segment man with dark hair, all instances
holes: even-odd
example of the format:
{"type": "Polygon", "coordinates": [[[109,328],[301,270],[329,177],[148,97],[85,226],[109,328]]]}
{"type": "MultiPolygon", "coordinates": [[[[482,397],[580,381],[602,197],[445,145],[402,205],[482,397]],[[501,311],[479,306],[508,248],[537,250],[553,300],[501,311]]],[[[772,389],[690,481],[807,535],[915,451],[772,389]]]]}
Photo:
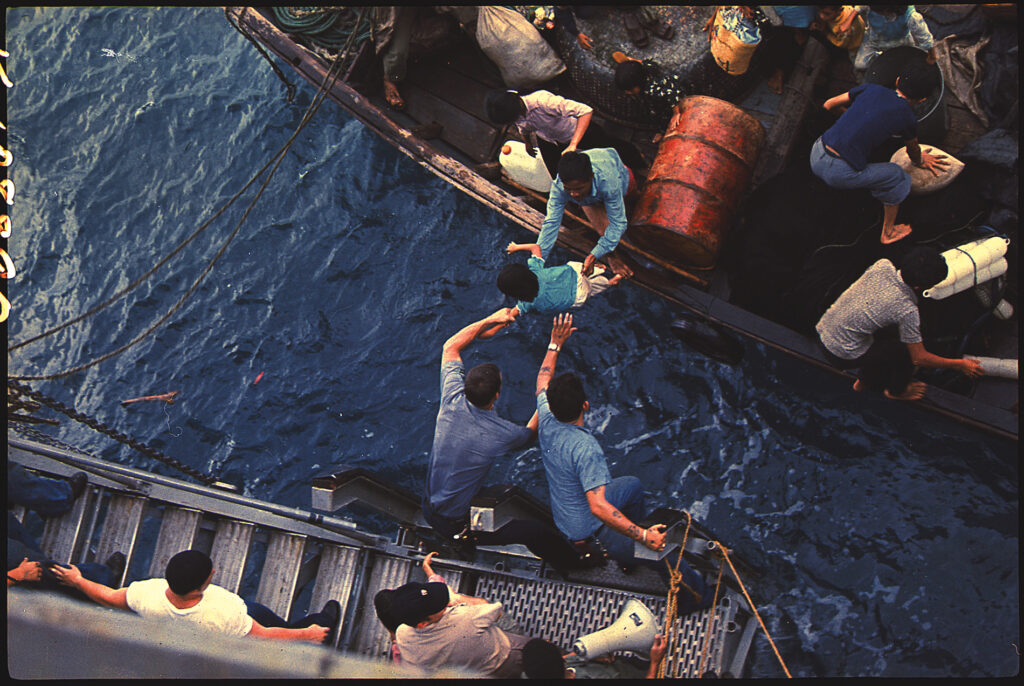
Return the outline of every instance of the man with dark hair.
{"type": "Polygon", "coordinates": [[[450,606],[450,593],[446,584],[436,582],[428,583],[410,582],[394,590],[391,596],[391,611],[400,624],[395,632],[396,640],[404,664],[426,670],[434,670],[444,667],[460,667],[496,678],[519,678],[522,671],[522,647],[529,641],[529,637],[507,633],[495,625],[503,610],[501,603],[490,603],[483,599],[461,596],[463,601],[450,606]]]}
{"type": "Polygon", "coordinates": [[[114,589],[84,578],[76,565],[53,568],[53,572],[63,584],[79,590],[92,600],[105,606],[132,611],[144,617],[179,619],[229,635],[284,640],[299,640],[330,644],[341,620],[340,605],[336,600],[329,600],[320,612],[288,623],[263,605],[244,600],[236,594],[211,583],[215,571],[208,555],[195,549],[177,553],[168,561],[164,577],[134,582],[125,588],[114,589]]]}
{"type": "MultiPolygon", "coordinates": [[[[581,381],[571,372],[554,377],[559,352],[573,332],[571,315],[563,314],[555,317],[547,352],[539,370],[536,384],[540,444],[554,522],[559,529],[579,550],[592,550],[601,546],[610,558],[627,568],[636,565],[648,566],[668,581],[668,573],[664,562],[638,559],[633,549],[637,541],[652,551],[661,551],[665,545],[665,525],[657,524],[644,528],[635,523],[648,516],[642,482],[633,476],[612,478],[603,452],[597,440],[584,426],[584,415],[590,408],[581,381]]],[[[682,561],[680,568],[684,582],[677,597],[678,606],[683,613],[708,607],[712,599],[702,577],[682,561]]]]}
{"type": "Polygon", "coordinates": [[[900,136],[906,143],[907,153],[912,163],[937,175],[950,165],[944,156],[930,154],[922,150],[917,139],[917,119],[911,105],[923,101],[934,87],[933,73],[928,70],[911,66],[897,78],[895,90],[868,82],[825,101],[824,108],[830,111],[848,107],[835,124],[814,143],[810,156],[811,170],[831,187],[842,189],[868,189],[883,205],[883,223],[880,241],[885,245],[909,236],[912,226],[895,223],[900,204],[911,193],[910,175],[895,163],[868,163],[872,151],[893,136],[900,136]]]}
{"type": "Polygon", "coordinates": [[[632,271],[624,261],[613,253],[627,227],[625,198],[636,191],[636,183],[632,171],[623,164],[617,152],[610,148],[597,148],[589,150],[572,152],[563,155],[558,166],[558,173],[550,189],[545,217],[537,242],[541,250],[541,259],[546,261],[557,239],[566,205],[571,201],[580,205],[591,225],[601,237],[583,262],[582,274],[587,277],[592,273],[596,260],[606,256],[613,271],[627,278],[632,276],[632,271]]]}
{"type": "Polygon", "coordinates": [[[448,339],[443,346],[441,361],[441,398],[429,460],[425,493],[422,503],[423,516],[432,528],[449,540],[458,535],[481,545],[523,544],[558,569],[565,569],[578,563],[578,557],[573,549],[553,531],[540,522],[529,520],[512,520],[495,532],[472,532],[468,531],[470,503],[480,490],[496,457],[531,444],[536,439],[537,419],[536,413],[524,427],[498,416],[494,409],[501,390],[501,373],[497,366],[491,363],[475,366],[467,374],[460,354],[475,340],[489,338],[515,320],[516,312],[509,308],[502,308],[489,316],[465,327],[448,339]]]}
{"type": "Polygon", "coordinates": [[[889,398],[912,400],[924,396],[925,383],[911,380],[914,366],[954,369],[974,378],[983,372],[977,360],[946,358],[927,352],[922,341],[917,295],[946,278],[948,268],[942,254],[932,247],[918,246],[905,253],[899,271],[889,259],[878,260],[834,302],[819,320],[816,327],[826,358],[839,369],[860,368],[854,389],[882,392],[889,398]]]}
{"type": "Polygon", "coordinates": [[[663,74],[660,66],[652,60],[641,61],[617,52],[612,55],[618,63],[615,68],[614,81],[616,88],[638,98],[650,111],[653,125],[659,130],[653,142],[658,142],[666,129],[678,104],[690,91],[680,76],[673,73],[663,74]]]}
{"type": "Polygon", "coordinates": [[[657,634],[654,639],[649,654],[650,661],[646,670],[642,670],[631,664],[621,660],[612,660],[610,664],[595,661],[591,662],[583,661],[573,653],[563,655],[561,649],[551,642],[536,638],[526,643],[522,650],[523,671],[526,677],[532,679],[557,679],[578,678],[580,672],[585,672],[584,678],[656,678],[667,647],[663,635],[657,634]]]}

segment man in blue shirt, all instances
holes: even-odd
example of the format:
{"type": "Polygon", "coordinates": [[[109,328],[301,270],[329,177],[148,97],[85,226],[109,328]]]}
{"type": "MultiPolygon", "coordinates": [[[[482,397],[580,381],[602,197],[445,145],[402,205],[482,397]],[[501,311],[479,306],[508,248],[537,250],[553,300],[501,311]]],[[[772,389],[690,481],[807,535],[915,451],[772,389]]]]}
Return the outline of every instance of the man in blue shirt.
{"type": "Polygon", "coordinates": [[[632,172],[622,162],[617,152],[611,148],[597,148],[589,150],[568,152],[563,155],[558,166],[558,173],[550,189],[545,218],[537,243],[541,249],[541,258],[546,261],[556,241],[566,205],[571,201],[580,205],[590,223],[600,236],[596,245],[584,260],[583,274],[589,277],[597,260],[606,256],[613,272],[629,278],[633,273],[626,263],[613,253],[627,227],[625,196],[635,191],[635,182],[632,172]]]}
{"type": "Polygon", "coordinates": [[[535,554],[559,569],[569,568],[580,561],[576,551],[554,531],[539,522],[528,520],[512,520],[496,532],[467,532],[471,499],[477,495],[495,459],[499,456],[531,444],[536,437],[538,419],[536,413],[524,427],[498,416],[494,409],[500,393],[502,380],[500,369],[492,363],[478,365],[465,372],[460,353],[475,340],[490,338],[514,320],[516,315],[511,308],[502,308],[489,316],[465,327],[447,340],[443,346],[441,362],[441,399],[429,461],[425,495],[422,504],[424,517],[434,530],[446,538],[465,533],[481,545],[524,544],[535,554]]]}
{"type": "Polygon", "coordinates": [[[908,224],[895,224],[899,206],[911,191],[910,176],[896,163],[868,163],[872,151],[893,136],[900,136],[905,142],[909,158],[916,165],[937,175],[950,163],[941,156],[934,156],[921,150],[917,140],[917,119],[910,104],[923,101],[934,88],[934,74],[922,65],[911,64],[897,79],[895,90],[875,84],[864,84],[826,101],[823,106],[829,111],[848,107],[836,123],[814,143],[810,156],[811,170],[831,187],[843,189],[865,188],[883,204],[882,244],[889,244],[905,238],[913,230],[908,224]]]}
{"type": "MultiPolygon", "coordinates": [[[[580,381],[572,372],[553,377],[558,354],[573,332],[571,314],[561,314],[555,317],[549,345],[537,377],[538,426],[542,458],[548,483],[553,518],[558,529],[580,549],[599,542],[610,557],[623,566],[647,565],[667,579],[667,570],[664,562],[639,559],[634,556],[635,541],[651,550],[660,552],[665,546],[665,524],[655,524],[646,529],[635,523],[647,516],[643,485],[637,477],[629,476],[612,478],[603,452],[597,440],[584,426],[584,415],[590,408],[580,381]]],[[[710,606],[711,599],[703,578],[682,561],[680,568],[685,584],[679,594],[679,606],[686,612],[710,606]]]]}

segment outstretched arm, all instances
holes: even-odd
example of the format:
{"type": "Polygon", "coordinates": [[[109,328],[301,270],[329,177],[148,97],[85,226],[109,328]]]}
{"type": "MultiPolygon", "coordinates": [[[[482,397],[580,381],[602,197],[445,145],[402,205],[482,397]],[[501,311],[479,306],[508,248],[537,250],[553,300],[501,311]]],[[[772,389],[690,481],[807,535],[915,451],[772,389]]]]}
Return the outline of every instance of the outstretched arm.
{"type": "Polygon", "coordinates": [[[562,154],[576,150],[578,145],[590,124],[593,115],[592,111],[578,117],[575,130],[570,142],[562,154]]]}
{"type": "Polygon", "coordinates": [[[520,251],[529,251],[531,255],[539,259],[542,259],[540,246],[536,243],[532,244],[521,244],[513,242],[510,242],[505,250],[510,254],[520,251]]]}
{"type": "Polygon", "coordinates": [[[517,313],[511,308],[502,308],[489,316],[465,327],[448,339],[445,343],[442,350],[442,364],[454,360],[460,360],[462,351],[477,338],[489,338],[513,321],[517,313]]]}
{"type": "Polygon", "coordinates": [[[553,375],[560,349],[576,329],[572,327],[572,315],[564,313],[556,316],[553,321],[553,326],[549,346],[541,365],[537,378],[536,393],[538,394],[546,390],[553,375]]]}
{"type": "Polygon", "coordinates": [[[76,589],[82,592],[93,601],[106,606],[126,610],[130,609],[126,601],[127,588],[116,589],[91,581],[83,577],[79,569],[74,564],[69,567],[53,566],[52,571],[61,583],[76,589]]]}
{"type": "Polygon", "coordinates": [[[300,640],[321,643],[327,636],[329,629],[315,624],[305,628],[265,627],[253,620],[251,629],[248,636],[252,637],[279,640],[300,640]]]}
{"type": "Polygon", "coordinates": [[[831,111],[839,107],[848,107],[852,101],[849,92],[844,93],[830,98],[824,102],[823,107],[827,110],[831,111]]]}
{"type": "Polygon", "coordinates": [[[954,369],[970,377],[976,377],[982,375],[983,371],[981,364],[976,360],[966,358],[958,359],[941,357],[927,351],[923,343],[906,344],[912,361],[915,365],[925,367],[954,369]]]}
{"type": "Polygon", "coordinates": [[[591,512],[600,520],[616,531],[634,540],[638,541],[651,550],[658,551],[664,547],[665,525],[657,524],[647,529],[635,524],[605,499],[605,486],[603,485],[585,492],[591,512]]]}

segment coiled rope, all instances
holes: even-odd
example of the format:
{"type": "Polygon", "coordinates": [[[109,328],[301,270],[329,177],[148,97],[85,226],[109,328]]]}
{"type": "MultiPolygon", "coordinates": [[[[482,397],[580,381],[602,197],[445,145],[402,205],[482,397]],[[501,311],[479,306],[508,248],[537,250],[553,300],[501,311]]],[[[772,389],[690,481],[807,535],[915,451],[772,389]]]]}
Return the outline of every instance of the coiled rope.
{"type": "MultiPolygon", "coordinates": [[[[235,228],[223,243],[217,253],[187,291],[169,311],[141,334],[119,348],[88,362],[58,373],[46,375],[9,375],[9,379],[28,380],[50,380],[67,376],[85,370],[117,355],[134,346],[158,328],[177,311],[199,286],[236,236],[255,205],[268,185],[298,135],[308,123],[337,79],[348,56],[356,35],[354,31],[349,36],[349,42],[333,62],[321,86],[293,134],[277,153],[212,217],[151,269],[113,297],[72,320],[8,348],[9,352],[61,330],[98,312],[139,285],[172,257],[179,252],[221,214],[273,164],[266,178],[235,228]]],[[[363,13],[358,15],[361,22],[363,13]]]]}
{"type": "Polygon", "coordinates": [[[363,16],[362,12],[355,12],[346,7],[329,6],[319,7],[284,7],[272,6],[274,18],[284,31],[293,35],[332,51],[347,45],[361,45],[371,34],[370,25],[360,31],[363,16]]]}

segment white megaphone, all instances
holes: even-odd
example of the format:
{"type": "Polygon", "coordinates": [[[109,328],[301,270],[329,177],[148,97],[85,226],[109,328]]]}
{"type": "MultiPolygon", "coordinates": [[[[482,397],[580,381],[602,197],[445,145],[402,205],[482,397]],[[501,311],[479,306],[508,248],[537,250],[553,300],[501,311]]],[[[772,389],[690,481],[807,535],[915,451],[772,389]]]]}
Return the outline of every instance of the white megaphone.
{"type": "Polygon", "coordinates": [[[578,638],[573,645],[574,652],[580,657],[587,660],[619,650],[626,650],[648,652],[650,649],[657,631],[657,622],[653,613],[639,600],[632,598],[624,603],[620,616],[613,624],[603,629],[578,638]]]}

